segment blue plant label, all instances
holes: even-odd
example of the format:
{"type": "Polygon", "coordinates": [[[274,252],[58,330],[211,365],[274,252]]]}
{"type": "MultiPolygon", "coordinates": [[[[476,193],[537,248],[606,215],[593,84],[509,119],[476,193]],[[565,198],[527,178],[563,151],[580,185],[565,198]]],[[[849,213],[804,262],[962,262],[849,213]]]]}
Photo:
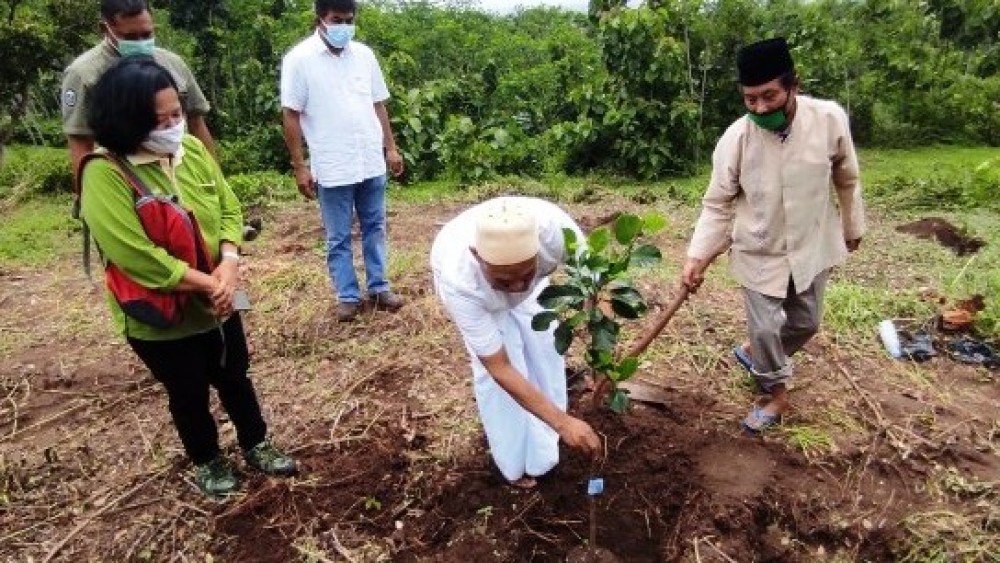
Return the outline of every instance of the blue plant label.
{"type": "Polygon", "coordinates": [[[588,481],[587,492],[588,496],[594,496],[602,494],[604,489],[604,482],[603,478],[592,478],[588,481]]]}

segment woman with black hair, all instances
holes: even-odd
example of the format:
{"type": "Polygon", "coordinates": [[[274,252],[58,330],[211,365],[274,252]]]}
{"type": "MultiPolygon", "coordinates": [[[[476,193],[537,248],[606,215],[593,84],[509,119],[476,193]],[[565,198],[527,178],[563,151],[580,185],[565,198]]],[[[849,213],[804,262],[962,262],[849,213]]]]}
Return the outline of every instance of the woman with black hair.
{"type": "Polygon", "coordinates": [[[196,481],[203,492],[213,496],[230,494],[238,488],[238,479],[220,451],[216,423],[209,409],[209,388],[213,386],[234,425],[247,464],[269,474],[286,475],[296,472],[294,460],[271,445],[252,382],[248,379],[249,357],[240,314],[234,310],[234,295],[239,281],[238,266],[242,227],[241,206],[203,142],[185,132],[185,118],[172,75],[149,57],[135,56],[121,59],[100,78],[92,92],[89,122],[98,144],[109,158],[88,158],[77,173],[81,183],[81,213],[106,263],[114,265],[139,286],[162,292],[188,292],[181,320],[167,327],[150,325],[127,313],[109,291],[108,300],[116,327],[154,376],[166,387],[171,415],[186,452],[194,464],[196,481]],[[150,241],[137,212],[131,176],[153,194],[172,196],[195,217],[213,266],[206,273],[150,241]]]}

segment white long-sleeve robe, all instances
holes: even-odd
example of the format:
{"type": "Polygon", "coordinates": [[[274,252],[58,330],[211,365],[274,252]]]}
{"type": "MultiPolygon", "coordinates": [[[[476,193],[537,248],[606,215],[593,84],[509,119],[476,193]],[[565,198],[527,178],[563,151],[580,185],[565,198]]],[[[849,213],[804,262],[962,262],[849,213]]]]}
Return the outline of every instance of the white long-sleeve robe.
{"type": "Polygon", "coordinates": [[[446,309],[458,328],[471,357],[475,397],[492,456],[505,478],[514,481],[525,475],[540,476],[552,469],[558,461],[558,435],[554,430],[519,405],[496,382],[479,360],[505,349],[513,367],[559,408],[565,411],[567,402],[564,358],[554,350],[553,327],[541,333],[531,328],[531,318],[542,309],[535,298],[548,283],[548,276],[563,262],[564,252],[562,228],[571,228],[582,240],[582,233],[572,218],[552,203],[535,198],[517,198],[538,216],[540,244],[537,277],[525,293],[514,294],[497,291],[490,286],[470,250],[473,244],[478,206],[469,209],[447,223],[437,235],[431,251],[431,263],[436,291],[446,309]]]}

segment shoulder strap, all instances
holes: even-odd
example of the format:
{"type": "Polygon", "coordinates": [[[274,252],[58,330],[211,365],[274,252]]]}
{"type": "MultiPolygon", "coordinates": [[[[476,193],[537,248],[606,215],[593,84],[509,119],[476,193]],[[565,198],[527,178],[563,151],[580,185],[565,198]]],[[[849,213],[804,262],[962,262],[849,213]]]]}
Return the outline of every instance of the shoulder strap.
{"type": "Polygon", "coordinates": [[[132,189],[136,200],[150,195],[150,191],[145,186],[124,159],[112,153],[106,152],[91,152],[82,158],[77,168],[74,180],[74,201],[72,211],[73,218],[81,219],[82,225],[83,251],[82,256],[84,271],[88,279],[92,281],[91,260],[91,240],[89,227],[80,214],[80,203],[82,192],[82,174],[87,164],[96,159],[106,159],[115,166],[132,189]]]}
{"type": "Polygon", "coordinates": [[[109,159],[116,164],[118,168],[136,193],[141,197],[146,197],[152,194],[136,174],[132,166],[127,160],[108,152],[109,159]]]}
{"type": "Polygon", "coordinates": [[[131,165],[126,160],[115,154],[108,152],[91,152],[82,158],[77,168],[74,180],[74,193],[77,201],[75,218],[78,217],[79,200],[82,194],[82,178],[83,172],[87,164],[96,159],[105,159],[112,163],[118,170],[126,181],[139,197],[149,196],[150,192],[138,177],[132,169],[131,165]]]}

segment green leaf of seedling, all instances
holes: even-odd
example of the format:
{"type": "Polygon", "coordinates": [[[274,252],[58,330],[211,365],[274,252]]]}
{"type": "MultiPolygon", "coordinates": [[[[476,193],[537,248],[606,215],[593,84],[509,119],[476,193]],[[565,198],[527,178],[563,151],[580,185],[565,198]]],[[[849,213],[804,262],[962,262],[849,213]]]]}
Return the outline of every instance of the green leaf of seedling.
{"type": "Polygon", "coordinates": [[[615,412],[622,415],[628,408],[629,404],[629,398],[628,393],[626,390],[615,388],[610,397],[609,404],[610,408],[615,412]]]}
{"type": "Polygon", "coordinates": [[[588,315],[587,311],[579,311],[564,322],[570,326],[570,327],[575,328],[580,325],[587,321],[588,315]]]}
{"type": "Polygon", "coordinates": [[[581,290],[573,285],[565,284],[567,285],[554,284],[546,287],[539,295],[537,300],[540,305],[547,309],[555,309],[561,306],[567,306],[579,308],[583,301],[584,296],[581,290]]]}
{"type": "Polygon", "coordinates": [[[611,241],[611,234],[606,228],[602,227],[591,232],[588,238],[588,245],[592,254],[597,254],[602,252],[607,248],[611,241]]]}
{"type": "Polygon", "coordinates": [[[642,222],[639,217],[633,214],[622,214],[616,220],[614,224],[614,233],[617,241],[622,245],[626,245],[632,242],[639,234],[642,228],[642,222]]]}
{"type": "Polygon", "coordinates": [[[554,333],[555,349],[561,355],[565,355],[571,345],[573,338],[573,331],[571,326],[566,323],[562,323],[555,329],[554,333]]]}
{"type": "Polygon", "coordinates": [[[579,247],[577,236],[575,230],[568,228],[562,228],[564,244],[566,251],[567,262],[575,261],[577,258],[579,247]]]}
{"type": "Polygon", "coordinates": [[[653,212],[642,216],[642,233],[645,235],[651,235],[663,229],[668,224],[666,219],[663,215],[653,212]]]}
{"type": "Polygon", "coordinates": [[[644,244],[635,249],[631,254],[630,265],[638,267],[650,266],[659,262],[662,258],[662,254],[658,248],[649,244],[644,244]]]}
{"type": "Polygon", "coordinates": [[[558,319],[558,314],[553,311],[544,311],[537,314],[532,318],[531,325],[534,331],[547,331],[552,322],[558,319]]]}
{"type": "Polygon", "coordinates": [[[619,330],[618,324],[604,316],[599,322],[591,323],[590,330],[592,338],[591,345],[592,349],[599,351],[613,352],[616,344],[619,330]]]}
{"type": "Polygon", "coordinates": [[[594,372],[607,376],[608,372],[614,368],[614,358],[612,353],[607,351],[589,350],[585,354],[584,359],[594,372]]]}
{"type": "Polygon", "coordinates": [[[586,266],[590,271],[592,273],[598,273],[598,274],[606,272],[610,265],[609,260],[603,256],[595,254],[590,254],[585,261],[586,266]]]}
{"type": "Polygon", "coordinates": [[[634,375],[639,366],[639,361],[638,357],[628,357],[621,361],[616,371],[617,373],[617,382],[626,381],[634,375]]]}
{"type": "Polygon", "coordinates": [[[612,296],[611,301],[611,305],[612,309],[617,316],[627,319],[638,319],[645,311],[645,304],[641,301],[636,301],[632,299],[616,296],[612,296]]]}
{"type": "Polygon", "coordinates": [[[629,265],[629,259],[620,259],[618,260],[613,260],[609,265],[607,271],[607,276],[612,279],[616,278],[618,276],[626,271],[629,265]]]}
{"type": "MultiPolygon", "coordinates": [[[[638,291],[630,286],[624,285],[612,287],[610,291],[613,310],[616,302],[623,306],[629,307],[633,309],[640,315],[647,311],[647,306],[644,299],[638,291]]],[[[616,309],[616,313],[620,314],[616,309]]]]}

